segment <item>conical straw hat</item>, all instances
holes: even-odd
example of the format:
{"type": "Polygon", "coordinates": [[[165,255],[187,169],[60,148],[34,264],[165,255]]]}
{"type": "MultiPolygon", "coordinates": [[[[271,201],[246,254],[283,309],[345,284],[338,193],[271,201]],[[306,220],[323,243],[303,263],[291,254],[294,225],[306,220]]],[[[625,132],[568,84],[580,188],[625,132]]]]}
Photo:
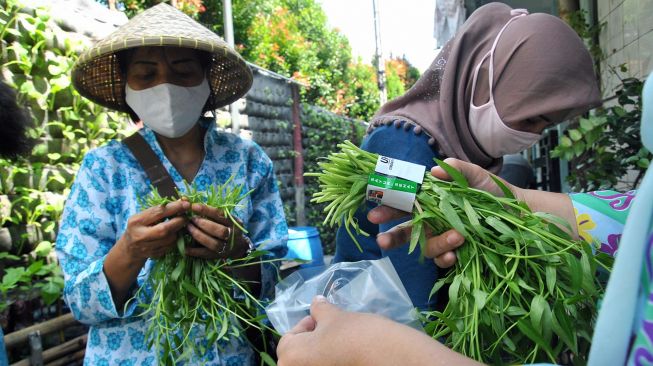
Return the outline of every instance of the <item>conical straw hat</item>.
{"type": "Polygon", "coordinates": [[[124,88],[125,82],[121,73],[116,52],[143,46],[167,46],[184,47],[208,52],[212,55],[209,69],[208,78],[211,88],[211,94],[207,103],[207,109],[214,109],[234,102],[246,93],[252,85],[252,73],[242,57],[237,53],[220,37],[185,14],[171,6],[164,3],[160,3],[136,16],[81,55],[72,70],[72,82],[80,94],[101,105],[118,111],[129,112],[130,110],[125,101],[124,88]]]}

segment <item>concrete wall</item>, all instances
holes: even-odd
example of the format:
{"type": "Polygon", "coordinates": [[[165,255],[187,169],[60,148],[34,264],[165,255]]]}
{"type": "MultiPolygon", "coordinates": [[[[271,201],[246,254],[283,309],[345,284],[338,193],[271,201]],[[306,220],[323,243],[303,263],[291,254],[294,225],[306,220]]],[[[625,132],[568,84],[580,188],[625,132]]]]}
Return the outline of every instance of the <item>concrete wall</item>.
{"type": "Polygon", "coordinates": [[[597,16],[600,23],[606,22],[599,39],[601,47],[606,57],[601,66],[603,93],[606,97],[614,94],[614,89],[620,81],[610,70],[609,66],[617,67],[622,64],[626,64],[628,71],[627,75],[643,79],[653,70],[653,0],[597,0],[597,16]]]}

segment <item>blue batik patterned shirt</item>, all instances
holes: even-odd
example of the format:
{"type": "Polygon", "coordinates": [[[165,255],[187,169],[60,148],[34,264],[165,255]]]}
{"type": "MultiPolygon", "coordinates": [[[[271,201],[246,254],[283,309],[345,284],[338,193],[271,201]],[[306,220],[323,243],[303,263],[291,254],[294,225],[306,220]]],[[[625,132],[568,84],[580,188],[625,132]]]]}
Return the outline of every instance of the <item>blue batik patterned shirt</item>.
{"type": "MultiPolygon", "coordinates": [[[[65,276],[64,297],[76,319],[90,326],[84,365],[153,365],[157,363],[155,352],[148,349],[145,337],[146,323],[138,314],[137,303],[150,300],[144,297],[131,302],[126,309],[116,309],[103,268],[103,264],[107,254],[126,229],[129,217],[141,211],[138,200],[151,193],[151,183],[142,168],[125,145],[116,140],[87,153],[78,172],[63,213],[56,245],[58,257],[65,276]]],[[[258,248],[267,250],[281,258],[286,252],[287,226],[271,160],[256,143],[216,129],[214,124],[206,124],[208,130],[204,138],[205,158],[193,182],[201,191],[213,184],[222,184],[235,174],[234,185],[244,185],[244,191],[254,190],[235,211],[235,216],[243,222],[250,238],[258,248]]],[[[253,352],[243,337],[214,345],[203,360],[195,360],[190,364],[217,365],[245,365],[253,363],[253,352]]],[[[185,190],[182,177],[165,156],[152,131],[146,127],[139,131],[161,160],[183,194],[185,190]]],[[[277,276],[273,265],[262,264],[262,299],[272,297],[277,276]]],[[[153,263],[149,259],[138,276],[137,285],[142,286],[153,263]]],[[[200,342],[205,341],[202,333],[193,335],[200,342]]]]}

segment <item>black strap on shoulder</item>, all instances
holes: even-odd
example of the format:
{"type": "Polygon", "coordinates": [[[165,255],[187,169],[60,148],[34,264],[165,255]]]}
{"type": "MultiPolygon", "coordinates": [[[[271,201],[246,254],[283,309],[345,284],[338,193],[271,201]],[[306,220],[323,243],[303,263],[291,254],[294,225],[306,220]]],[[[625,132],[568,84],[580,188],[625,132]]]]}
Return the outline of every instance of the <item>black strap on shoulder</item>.
{"type": "Polygon", "coordinates": [[[136,132],[122,141],[130,150],[145,171],[153,186],[157,189],[159,194],[163,197],[178,198],[177,187],[163,164],[143,137],[140,133],[136,132]]]}

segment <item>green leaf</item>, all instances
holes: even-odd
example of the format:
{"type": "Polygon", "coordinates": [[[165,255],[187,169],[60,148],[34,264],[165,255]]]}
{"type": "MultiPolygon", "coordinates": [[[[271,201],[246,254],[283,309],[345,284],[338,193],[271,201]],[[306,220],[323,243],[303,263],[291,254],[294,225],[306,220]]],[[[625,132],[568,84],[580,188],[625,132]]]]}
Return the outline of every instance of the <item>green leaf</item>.
{"type": "Polygon", "coordinates": [[[7,252],[0,252],[0,260],[2,259],[15,260],[19,260],[20,258],[20,257],[13,255],[7,252]]]}
{"type": "Polygon", "coordinates": [[[25,268],[21,267],[15,267],[13,268],[9,268],[5,269],[5,274],[2,279],[2,286],[6,288],[12,288],[15,284],[19,282],[25,273],[25,268]]]}
{"type": "Polygon", "coordinates": [[[473,289],[472,294],[473,294],[477,312],[478,311],[482,310],[485,306],[488,294],[485,292],[479,289],[473,289]]]}
{"type": "Polygon", "coordinates": [[[515,234],[513,230],[507,225],[498,218],[493,216],[492,216],[485,218],[485,222],[491,227],[501,234],[505,235],[511,238],[515,238],[515,234]]]}
{"type": "Polygon", "coordinates": [[[542,329],[542,316],[544,311],[544,307],[546,302],[542,296],[538,294],[538,295],[534,296],[531,302],[530,315],[531,323],[535,329],[542,329]]]}
{"type": "Polygon", "coordinates": [[[41,295],[45,303],[49,305],[53,304],[61,295],[62,287],[59,286],[52,281],[48,281],[41,289],[41,295]]]}
{"type": "Polygon", "coordinates": [[[569,135],[572,140],[572,141],[576,142],[581,140],[582,139],[582,135],[579,130],[574,129],[570,129],[572,130],[568,130],[569,135]]]}
{"type": "Polygon", "coordinates": [[[448,223],[457,231],[462,235],[466,237],[468,236],[467,230],[466,230],[464,225],[457,213],[451,205],[443,196],[439,204],[440,209],[446,218],[448,223]]]}
{"type": "Polygon", "coordinates": [[[453,167],[443,161],[438,159],[434,159],[437,164],[444,169],[447,174],[460,186],[464,188],[469,188],[469,183],[463,174],[453,167]]]}
{"type": "Polygon", "coordinates": [[[520,307],[514,306],[509,306],[506,310],[506,315],[513,317],[525,315],[527,314],[527,311],[520,307]]]}
{"type": "Polygon", "coordinates": [[[508,287],[514,292],[519,295],[522,293],[521,289],[517,283],[513,281],[509,281],[508,283],[508,287]]]}
{"type": "Polygon", "coordinates": [[[580,121],[580,127],[583,132],[587,132],[593,129],[594,127],[592,123],[587,119],[583,118],[581,118],[580,121]]]}
{"type": "Polygon", "coordinates": [[[185,280],[181,282],[182,287],[193,294],[195,296],[199,298],[201,298],[203,297],[200,291],[194,285],[189,282],[185,280]]]}
{"type": "Polygon", "coordinates": [[[509,350],[513,352],[516,350],[516,346],[512,340],[507,336],[505,336],[502,338],[502,342],[507,346],[509,350]]]}
{"type": "Polygon", "coordinates": [[[572,289],[573,292],[579,292],[582,285],[583,275],[583,271],[580,262],[576,257],[570,255],[566,256],[567,266],[570,272],[572,289]]]}
{"type": "Polygon", "coordinates": [[[501,277],[505,276],[505,267],[502,262],[498,255],[490,251],[482,251],[481,254],[485,260],[486,263],[492,272],[501,277]]]}
{"type": "Polygon", "coordinates": [[[552,296],[555,294],[556,272],[556,270],[554,266],[549,265],[545,267],[545,272],[547,288],[549,292],[552,296]]]}
{"type": "Polygon", "coordinates": [[[543,349],[549,353],[553,353],[549,344],[544,340],[539,332],[535,329],[533,327],[530,322],[529,322],[524,319],[520,319],[517,323],[517,327],[523,334],[534,342],[543,349]]]}
{"type": "Polygon", "coordinates": [[[48,255],[52,250],[53,249],[53,245],[51,242],[47,241],[41,241],[34,250],[34,251],[38,257],[44,257],[48,255]]]}
{"type": "Polygon", "coordinates": [[[432,289],[429,295],[429,299],[436,293],[447,283],[446,278],[442,278],[438,280],[437,280],[432,289]]]}
{"type": "Polygon", "coordinates": [[[572,144],[572,140],[568,137],[566,136],[562,136],[560,139],[560,145],[567,148],[571,147],[573,143],[572,144]]]}
{"type": "MultiPolygon", "coordinates": [[[[558,216],[548,213],[544,212],[534,212],[533,215],[539,218],[543,219],[547,221],[555,224],[564,228],[569,232],[573,232],[572,228],[569,222],[563,219],[558,216]]],[[[568,235],[564,236],[568,238],[568,235]]]]}
{"type": "Polygon", "coordinates": [[[520,278],[517,280],[517,284],[522,288],[530,291],[534,291],[535,289],[531,286],[526,283],[522,278],[520,278]]]}
{"type": "Polygon", "coordinates": [[[573,150],[575,155],[578,157],[578,156],[582,155],[585,150],[586,146],[584,142],[582,141],[577,141],[573,146],[573,150]]]}
{"type": "Polygon", "coordinates": [[[423,230],[422,228],[423,224],[423,221],[419,220],[417,221],[413,221],[410,243],[408,252],[409,254],[413,252],[417,246],[419,242],[420,236],[423,230]]]}
{"type": "Polygon", "coordinates": [[[573,353],[578,354],[577,341],[571,319],[570,320],[570,315],[568,315],[562,304],[559,303],[554,306],[554,310],[552,316],[552,327],[553,331],[569,348],[573,353]]]}
{"type": "Polygon", "coordinates": [[[276,366],[277,364],[269,354],[265,352],[260,352],[259,354],[261,358],[261,359],[266,365],[271,366],[276,366]]]}
{"type": "Polygon", "coordinates": [[[504,194],[505,197],[511,199],[515,199],[514,195],[512,192],[505,184],[502,180],[493,175],[490,175],[490,177],[495,183],[501,189],[504,194]]]}
{"type": "Polygon", "coordinates": [[[471,225],[480,236],[483,237],[485,236],[484,232],[484,228],[481,226],[478,215],[469,202],[466,198],[463,198],[463,208],[468,219],[471,225]]]}
{"type": "Polygon", "coordinates": [[[457,303],[458,297],[459,288],[462,282],[463,275],[456,275],[452,283],[449,288],[448,295],[449,293],[449,301],[453,304],[455,305],[457,303]]]}
{"type": "Polygon", "coordinates": [[[32,263],[28,266],[25,272],[25,275],[31,276],[36,273],[39,272],[44,265],[44,263],[40,260],[32,263]]]}
{"type": "Polygon", "coordinates": [[[185,265],[185,261],[179,261],[179,262],[171,274],[171,279],[176,282],[179,278],[181,274],[184,269],[185,265]]]}

